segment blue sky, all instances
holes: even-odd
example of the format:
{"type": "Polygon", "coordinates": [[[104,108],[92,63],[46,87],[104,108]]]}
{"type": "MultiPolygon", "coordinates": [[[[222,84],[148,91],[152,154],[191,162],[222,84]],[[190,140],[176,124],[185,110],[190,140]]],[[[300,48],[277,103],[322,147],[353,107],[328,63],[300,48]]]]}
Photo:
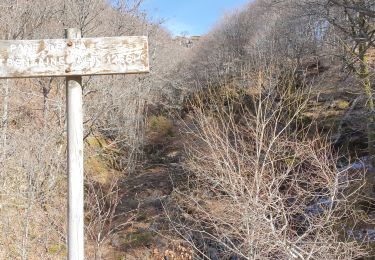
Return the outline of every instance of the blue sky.
{"type": "Polygon", "coordinates": [[[188,32],[189,35],[201,35],[207,33],[219,20],[222,15],[249,2],[249,0],[144,0],[143,8],[148,14],[151,20],[165,19],[164,26],[171,31],[172,35],[179,35],[183,32],[188,32]]]}

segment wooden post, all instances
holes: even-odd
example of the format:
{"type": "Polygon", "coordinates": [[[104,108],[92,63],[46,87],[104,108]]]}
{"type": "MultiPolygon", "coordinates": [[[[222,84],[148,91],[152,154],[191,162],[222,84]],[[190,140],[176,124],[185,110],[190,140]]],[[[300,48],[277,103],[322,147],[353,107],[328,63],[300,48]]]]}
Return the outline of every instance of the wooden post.
{"type": "MultiPolygon", "coordinates": [[[[84,260],[84,187],[83,164],[83,130],[82,77],[80,76],[72,76],[70,77],[66,77],[67,105],[67,125],[68,147],[67,163],[68,175],[68,260],[84,260]]],[[[72,39],[81,38],[81,32],[79,29],[71,28],[66,30],[66,39],[72,39]]],[[[67,67],[66,71],[67,73],[71,70],[67,67]]],[[[69,43],[68,47],[72,47],[69,43]]]]}
{"type": "MultiPolygon", "coordinates": [[[[68,260],[84,260],[84,186],[83,163],[83,134],[82,91],[82,76],[145,73],[149,73],[148,37],[144,36],[134,36],[87,38],[81,38],[81,30],[72,28],[65,31],[66,35],[64,39],[20,40],[6,41],[0,40],[0,79],[38,77],[66,77],[67,107],[67,125],[68,147],[67,163],[68,183],[68,260]]],[[[4,109],[3,121],[7,117],[4,109]]]]}

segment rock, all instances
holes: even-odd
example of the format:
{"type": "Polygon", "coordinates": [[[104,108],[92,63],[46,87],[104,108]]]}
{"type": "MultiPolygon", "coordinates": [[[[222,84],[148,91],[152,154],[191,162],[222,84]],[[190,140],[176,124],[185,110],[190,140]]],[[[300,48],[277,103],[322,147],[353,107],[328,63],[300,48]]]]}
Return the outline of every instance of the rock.
{"type": "Polygon", "coordinates": [[[371,242],[375,241],[375,230],[373,229],[365,228],[367,229],[352,230],[348,230],[347,232],[348,236],[358,241],[362,241],[371,242]]]}
{"type": "Polygon", "coordinates": [[[115,234],[112,239],[111,241],[111,245],[116,248],[120,247],[121,245],[121,239],[119,235],[117,234],[115,234]]]}
{"type": "Polygon", "coordinates": [[[166,156],[167,158],[172,159],[173,159],[180,156],[180,151],[173,151],[169,152],[166,156]]]}
{"type": "Polygon", "coordinates": [[[144,202],[146,206],[148,206],[154,208],[159,211],[163,210],[163,203],[161,198],[151,198],[153,199],[149,199],[144,202]]]}
{"type": "Polygon", "coordinates": [[[126,212],[137,209],[140,203],[139,200],[133,199],[135,198],[128,197],[123,197],[125,198],[122,198],[120,206],[119,204],[119,209],[126,212]]]}
{"type": "Polygon", "coordinates": [[[152,244],[154,237],[154,233],[148,230],[144,229],[138,229],[137,231],[123,235],[120,239],[120,247],[123,249],[138,247],[148,246],[152,244]]]}
{"type": "Polygon", "coordinates": [[[326,197],[323,197],[321,198],[313,204],[307,207],[306,210],[307,214],[312,215],[316,215],[324,213],[324,211],[330,207],[333,203],[331,199],[326,197]]]}
{"type": "Polygon", "coordinates": [[[209,248],[207,253],[207,257],[208,256],[210,260],[219,260],[218,254],[217,250],[213,248],[209,248]]]}
{"type": "Polygon", "coordinates": [[[337,100],[336,102],[335,100],[335,104],[334,107],[338,109],[343,110],[348,109],[350,106],[350,102],[349,102],[345,100],[337,100]]]}

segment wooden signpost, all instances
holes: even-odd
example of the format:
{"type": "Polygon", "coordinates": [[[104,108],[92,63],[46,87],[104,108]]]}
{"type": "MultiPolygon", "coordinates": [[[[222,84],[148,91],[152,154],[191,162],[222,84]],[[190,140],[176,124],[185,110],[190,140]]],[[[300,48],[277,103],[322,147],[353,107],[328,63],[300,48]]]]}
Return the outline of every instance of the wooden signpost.
{"type": "Polygon", "coordinates": [[[66,30],[66,39],[44,40],[34,40],[0,41],[0,78],[60,77],[66,77],[67,107],[67,117],[68,153],[67,158],[68,182],[68,260],[84,260],[84,201],[83,156],[83,122],[82,99],[82,76],[93,75],[102,75],[144,73],[149,72],[148,46],[148,38],[143,36],[100,38],[81,38],[81,31],[73,28],[66,30]]]}
{"type": "Polygon", "coordinates": [[[0,78],[16,78],[39,77],[100,75],[148,72],[149,68],[148,59],[148,46],[147,37],[141,37],[136,36],[132,37],[97,38],[40,40],[0,41],[0,78]]]}

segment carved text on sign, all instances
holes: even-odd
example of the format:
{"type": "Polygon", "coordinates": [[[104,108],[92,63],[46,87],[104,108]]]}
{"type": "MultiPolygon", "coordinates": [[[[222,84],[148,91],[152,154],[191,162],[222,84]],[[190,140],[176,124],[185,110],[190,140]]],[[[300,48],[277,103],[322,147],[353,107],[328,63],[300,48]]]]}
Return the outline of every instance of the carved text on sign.
{"type": "Polygon", "coordinates": [[[23,77],[58,76],[81,75],[96,75],[111,74],[140,73],[149,71],[148,56],[148,46],[147,37],[140,37],[135,37],[92,38],[86,38],[70,40],[63,39],[51,40],[9,41],[0,41],[0,78],[23,77]]]}

